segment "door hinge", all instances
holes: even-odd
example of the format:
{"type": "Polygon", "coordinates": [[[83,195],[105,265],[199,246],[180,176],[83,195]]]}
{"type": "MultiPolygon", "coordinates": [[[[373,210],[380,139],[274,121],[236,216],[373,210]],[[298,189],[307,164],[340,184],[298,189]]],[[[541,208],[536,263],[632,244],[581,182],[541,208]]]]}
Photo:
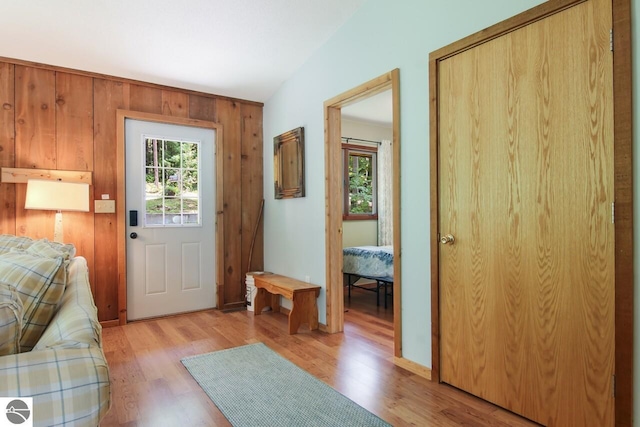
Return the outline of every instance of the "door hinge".
{"type": "Polygon", "coordinates": [[[614,397],[615,399],[616,393],[616,379],[615,375],[612,375],[612,397],[614,397]]]}
{"type": "Polygon", "coordinates": [[[610,51],[612,51],[612,53],[614,49],[613,38],[613,29],[610,29],[609,37],[610,47],[610,51]]]}
{"type": "Polygon", "coordinates": [[[611,205],[611,223],[614,224],[615,224],[615,202],[612,202],[611,205]]]}

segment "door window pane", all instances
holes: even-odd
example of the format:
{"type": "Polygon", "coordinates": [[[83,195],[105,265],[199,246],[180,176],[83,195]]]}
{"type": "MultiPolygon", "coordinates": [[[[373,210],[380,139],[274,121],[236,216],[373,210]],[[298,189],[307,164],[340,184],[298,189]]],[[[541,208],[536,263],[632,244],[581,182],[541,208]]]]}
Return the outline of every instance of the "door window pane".
{"type": "Polygon", "coordinates": [[[200,195],[198,182],[199,172],[199,142],[193,142],[169,140],[147,137],[145,143],[145,226],[155,227],[200,225],[200,195]]]}

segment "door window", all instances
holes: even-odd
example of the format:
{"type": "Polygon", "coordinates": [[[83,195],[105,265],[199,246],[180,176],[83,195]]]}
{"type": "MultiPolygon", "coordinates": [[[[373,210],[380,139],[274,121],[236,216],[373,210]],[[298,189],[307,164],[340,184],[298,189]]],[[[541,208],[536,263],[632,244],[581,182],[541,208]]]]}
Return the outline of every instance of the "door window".
{"type": "Polygon", "coordinates": [[[145,227],[165,227],[200,226],[200,188],[198,180],[200,175],[199,142],[169,140],[156,137],[144,136],[145,157],[144,210],[145,227]]]}

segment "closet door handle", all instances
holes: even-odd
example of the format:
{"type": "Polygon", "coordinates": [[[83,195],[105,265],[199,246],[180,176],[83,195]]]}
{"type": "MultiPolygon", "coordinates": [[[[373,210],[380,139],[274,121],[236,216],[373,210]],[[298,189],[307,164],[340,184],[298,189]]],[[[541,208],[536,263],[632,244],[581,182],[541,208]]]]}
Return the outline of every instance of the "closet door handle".
{"type": "Polygon", "coordinates": [[[449,244],[453,245],[455,241],[455,240],[454,236],[450,234],[445,234],[447,235],[442,236],[440,240],[440,243],[444,245],[449,244]]]}

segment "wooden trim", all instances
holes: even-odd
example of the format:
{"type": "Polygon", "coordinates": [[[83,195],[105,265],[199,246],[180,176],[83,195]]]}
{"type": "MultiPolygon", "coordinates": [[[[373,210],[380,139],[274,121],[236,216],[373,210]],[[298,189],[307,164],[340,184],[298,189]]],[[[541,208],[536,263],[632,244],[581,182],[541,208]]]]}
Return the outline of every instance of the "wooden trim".
{"type": "Polygon", "coordinates": [[[613,69],[614,134],[615,204],[615,354],[616,382],[615,415],[616,425],[631,425],[633,421],[634,381],[634,262],[633,240],[634,232],[633,217],[633,116],[632,85],[631,0],[612,0],[614,46],[613,69]]]}
{"type": "Polygon", "coordinates": [[[127,323],[127,293],[126,238],[126,191],[125,168],[126,149],[125,144],[125,119],[131,119],[211,129],[216,130],[215,146],[214,151],[216,155],[216,233],[215,255],[216,259],[217,307],[221,309],[224,305],[224,247],[223,218],[224,208],[222,203],[223,197],[223,161],[221,153],[223,132],[222,125],[209,121],[150,113],[118,109],[116,113],[117,133],[116,137],[117,151],[117,187],[116,210],[118,239],[117,243],[118,253],[118,302],[119,324],[123,325],[127,323]]]}
{"type": "MultiPolygon", "coordinates": [[[[613,82],[614,123],[615,211],[615,359],[616,374],[615,425],[631,425],[633,418],[634,373],[633,369],[634,305],[633,208],[633,161],[632,157],[633,135],[631,36],[631,0],[612,0],[614,44],[613,82]]],[[[443,59],[580,3],[587,0],[557,0],[543,4],[431,53],[429,62],[430,110],[431,243],[431,257],[432,375],[434,381],[439,381],[440,355],[439,326],[438,227],[438,122],[437,63],[443,59]]]]}
{"type": "MultiPolygon", "coordinates": [[[[378,219],[378,214],[365,215],[361,214],[353,214],[347,215],[343,214],[343,221],[362,221],[369,220],[374,221],[378,219]]],[[[343,205],[343,209],[344,211],[344,207],[343,205]]]]}
{"type": "Polygon", "coordinates": [[[428,380],[432,380],[432,374],[430,369],[422,365],[416,363],[407,359],[400,357],[393,357],[393,363],[398,366],[415,374],[428,380]]]}
{"type": "Polygon", "coordinates": [[[401,138],[400,127],[401,123],[400,114],[400,73],[398,68],[391,71],[392,107],[393,122],[392,125],[392,138],[393,168],[394,172],[393,183],[393,214],[394,280],[393,290],[394,298],[394,357],[402,357],[402,318],[401,314],[402,304],[401,243],[401,221],[400,217],[401,207],[401,155],[400,146],[401,138]]]}
{"type": "Polygon", "coordinates": [[[400,214],[400,135],[399,70],[395,69],[324,102],[325,118],[325,153],[326,249],[326,265],[327,321],[326,330],[331,333],[341,332],[344,327],[344,300],[342,266],[343,189],[342,174],[341,108],[390,89],[392,90],[393,115],[393,147],[394,183],[393,190],[394,264],[394,355],[401,357],[401,297],[400,214]]]}
{"type": "Polygon", "coordinates": [[[342,167],[341,162],[342,150],[339,145],[341,129],[341,108],[325,104],[325,168],[326,232],[325,240],[326,244],[326,319],[328,332],[333,333],[342,332],[344,328],[344,299],[342,285],[343,279],[342,270],[343,266],[342,253],[342,212],[343,208],[342,191],[342,167]]]}
{"type": "Polygon", "coordinates": [[[116,319],[116,320],[101,321],[100,324],[102,328],[108,328],[118,326],[120,325],[120,321],[116,319]]]}
{"type": "Polygon", "coordinates": [[[440,347],[439,282],[439,232],[438,228],[439,222],[439,205],[438,190],[439,186],[438,153],[438,132],[439,128],[438,107],[438,59],[430,55],[429,66],[429,85],[430,101],[429,110],[430,132],[429,136],[430,140],[429,154],[430,158],[430,238],[429,242],[431,257],[430,269],[431,287],[431,337],[432,341],[431,350],[432,362],[431,373],[433,381],[440,382],[440,347]]]}
{"type": "Polygon", "coordinates": [[[554,0],[545,2],[540,5],[525,11],[506,20],[498,23],[450,44],[430,53],[430,57],[438,60],[442,60],[506,34],[569,8],[589,0],[554,0]]]}
{"type": "Polygon", "coordinates": [[[342,145],[342,149],[345,150],[362,151],[375,153],[379,152],[377,146],[371,146],[359,145],[348,143],[344,143],[343,141],[342,145]]]}
{"type": "Polygon", "coordinates": [[[30,179],[53,180],[67,182],[92,184],[92,171],[77,171],[61,170],[43,169],[21,168],[13,168],[3,167],[1,170],[1,182],[6,183],[26,183],[30,179]]]}
{"type": "MultiPolygon", "coordinates": [[[[373,163],[373,159],[375,155],[377,160],[378,147],[357,145],[342,143],[342,177],[348,176],[349,162],[349,156],[354,155],[354,156],[369,157],[373,163]]],[[[353,214],[349,213],[349,187],[350,183],[347,179],[343,179],[343,186],[342,190],[343,198],[342,215],[343,221],[351,221],[374,220],[378,220],[378,199],[376,199],[375,213],[369,214],[353,214]]],[[[375,184],[375,188],[377,191],[377,170],[376,168],[375,184]]]]}
{"type": "Polygon", "coordinates": [[[4,62],[12,64],[53,71],[107,80],[158,89],[172,91],[178,90],[182,93],[190,95],[195,95],[210,98],[223,99],[246,104],[251,104],[262,107],[265,103],[217,95],[193,90],[153,83],[132,79],[92,72],[74,69],[51,65],[0,56],[0,62],[4,62]]]}
{"type": "MultiPolygon", "coordinates": [[[[394,70],[375,78],[363,84],[336,96],[324,102],[325,107],[333,107],[340,108],[348,106],[375,95],[388,90],[391,86],[392,77],[395,71],[400,72],[396,69],[394,70]]],[[[341,138],[337,141],[341,142],[341,138]]]]}

